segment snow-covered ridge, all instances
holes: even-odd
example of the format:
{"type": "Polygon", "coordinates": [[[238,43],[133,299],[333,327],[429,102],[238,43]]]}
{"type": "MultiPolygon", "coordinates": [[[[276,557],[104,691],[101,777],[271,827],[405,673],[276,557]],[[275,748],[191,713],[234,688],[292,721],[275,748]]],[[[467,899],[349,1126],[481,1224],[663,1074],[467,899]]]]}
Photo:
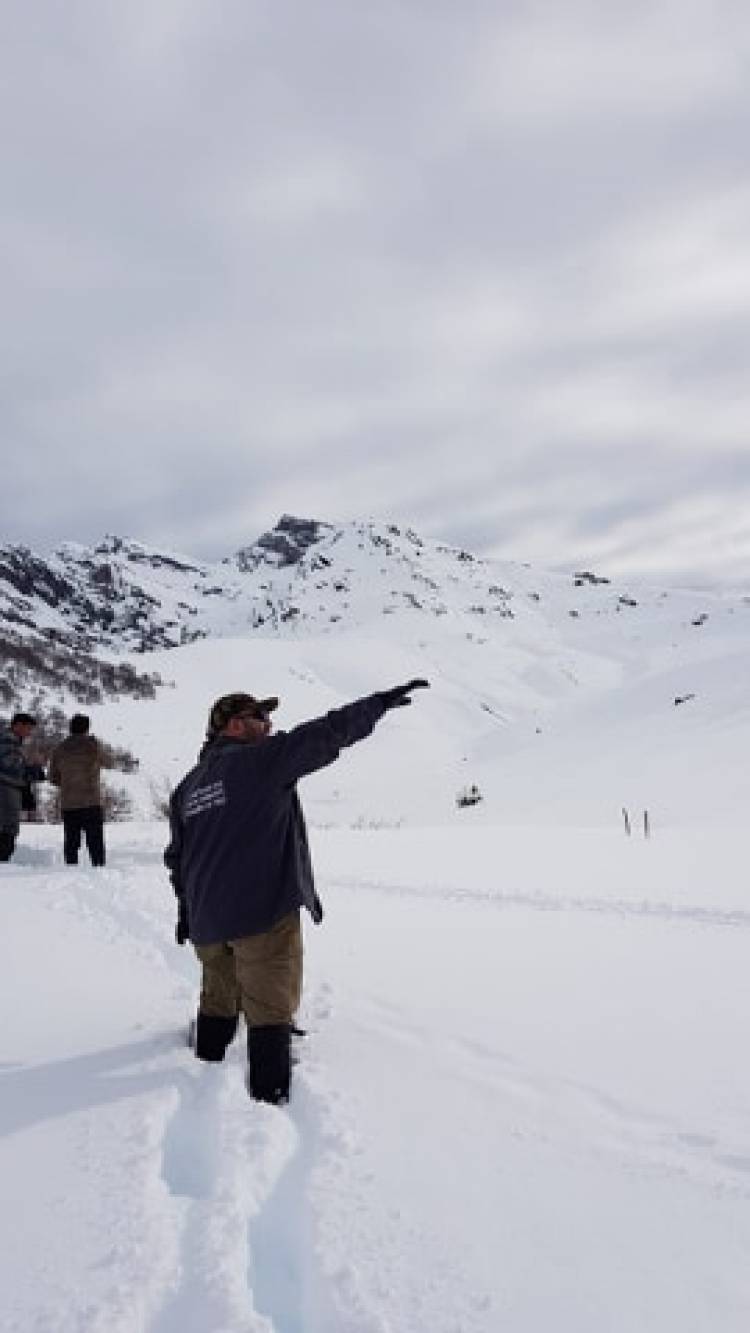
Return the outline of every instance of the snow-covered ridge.
{"type": "Polygon", "coordinates": [[[485,799],[475,812],[478,820],[512,817],[523,823],[542,804],[552,821],[610,823],[624,805],[649,809],[657,821],[717,820],[746,805],[746,759],[750,720],[746,665],[750,643],[750,602],[740,593],[670,589],[644,581],[611,579],[585,568],[558,574],[485,559],[394,525],[358,522],[336,525],[284,516],[272,531],[228,559],[210,565],[111,536],[92,549],[68,544],[47,561],[18,546],[0,552],[0,704],[41,710],[84,702],[101,733],[137,755],[142,767],[131,784],[134,808],[149,818],[164,791],[193,763],[211,698],[238,687],[282,697],[278,726],[288,726],[398,680],[425,676],[433,687],[400,725],[409,741],[375,777],[371,757],[349,756],[345,796],[334,774],[315,778],[312,814],[319,824],[430,822],[436,809],[447,812],[466,783],[477,783],[485,799]]]}
{"type": "Polygon", "coordinates": [[[0,611],[6,624],[39,631],[79,647],[95,645],[142,651],[175,646],[203,637],[235,635],[250,631],[281,632],[304,625],[316,632],[341,623],[360,624],[373,615],[390,614],[403,607],[442,616],[450,608],[476,614],[491,612],[507,615],[509,595],[474,557],[389,526],[356,523],[340,526],[283,516],[274,529],[232,556],[212,565],[156,550],[130,540],[109,536],[92,549],[68,542],[47,559],[22,546],[0,548],[0,611]]]}
{"type": "Polygon", "coordinates": [[[619,618],[625,639],[643,619],[669,621],[674,608],[680,626],[701,629],[712,614],[748,608],[743,599],[705,593],[669,593],[663,589],[617,584],[586,569],[551,575],[521,565],[489,561],[393,525],[357,522],[337,525],[283,515],[273,530],[219,563],[205,563],[111,535],[92,548],[68,542],[47,558],[21,545],[0,547],[0,616],[5,626],[80,648],[138,652],[174,647],[205,637],[234,637],[248,633],[283,635],[369,627],[386,617],[407,618],[411,629],[442,619],[480,642],[510,618],[557,626],[568,620],[585,620],[597,634],[596,620],[619,618]]]}

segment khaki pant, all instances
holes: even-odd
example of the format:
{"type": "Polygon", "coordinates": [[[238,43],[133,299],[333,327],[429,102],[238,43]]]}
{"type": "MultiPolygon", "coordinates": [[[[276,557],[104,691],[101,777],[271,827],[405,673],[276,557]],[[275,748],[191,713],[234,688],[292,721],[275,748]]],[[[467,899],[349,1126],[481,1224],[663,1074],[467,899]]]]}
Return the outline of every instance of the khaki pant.
{"type": "Polygon", "coordinates": [[[202,967],[200,1012],[217,1017],[234,1017],[242,1010],[248,1027],[291,1023],[300,1003],[302,984],[302,938],[299,911],[293,911],[266,933],[210,945],[194,946],[202,967]]]}

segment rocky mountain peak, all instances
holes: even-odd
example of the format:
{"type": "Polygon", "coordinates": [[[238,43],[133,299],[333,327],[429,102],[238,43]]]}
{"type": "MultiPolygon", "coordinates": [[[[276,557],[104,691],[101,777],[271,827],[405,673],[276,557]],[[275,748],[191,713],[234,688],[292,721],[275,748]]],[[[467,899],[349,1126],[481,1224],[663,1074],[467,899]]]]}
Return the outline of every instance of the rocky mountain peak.
{"type": "Polygon", "coordinates": [[[263,534],[253,543],[237,552],[235,559],[239,569],[243,572],[255,570],[262,564],[267,564],[275,568],[296,565],[309,549],[334,531],[332,525],[312,519],[300,518],[285,513],[272,530],[263,534]]]}

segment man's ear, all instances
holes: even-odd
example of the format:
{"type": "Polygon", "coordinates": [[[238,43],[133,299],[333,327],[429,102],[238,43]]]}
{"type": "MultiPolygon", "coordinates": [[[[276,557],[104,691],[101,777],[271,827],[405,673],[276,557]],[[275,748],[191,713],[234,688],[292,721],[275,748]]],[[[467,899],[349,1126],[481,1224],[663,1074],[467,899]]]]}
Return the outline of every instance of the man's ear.
{"type": "Polygon", "coordinates": [[[221,734],[234,738],[243,738],[245,734],[245,730],[242,720],[238,717],[232,717],[228,721],[221,734]]]}

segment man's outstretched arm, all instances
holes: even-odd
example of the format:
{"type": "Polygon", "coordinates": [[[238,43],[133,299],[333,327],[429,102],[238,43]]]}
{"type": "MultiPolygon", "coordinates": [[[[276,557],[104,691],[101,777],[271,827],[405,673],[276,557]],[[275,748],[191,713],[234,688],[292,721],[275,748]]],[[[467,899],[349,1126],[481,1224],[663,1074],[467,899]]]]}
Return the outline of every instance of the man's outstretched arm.
{"type": "Polygon", "coordinates": [[[290,732],[271,737],[267,744],[275,748],[281,782],[291,785],[301,777],[334,762],[342,750],[369,736],[377,723],[388,710],[412,704],[411,694],[415,690],[429,687],[429,682],[420,678],[390,689],[372,694],[294,728],[290,732]]]}

